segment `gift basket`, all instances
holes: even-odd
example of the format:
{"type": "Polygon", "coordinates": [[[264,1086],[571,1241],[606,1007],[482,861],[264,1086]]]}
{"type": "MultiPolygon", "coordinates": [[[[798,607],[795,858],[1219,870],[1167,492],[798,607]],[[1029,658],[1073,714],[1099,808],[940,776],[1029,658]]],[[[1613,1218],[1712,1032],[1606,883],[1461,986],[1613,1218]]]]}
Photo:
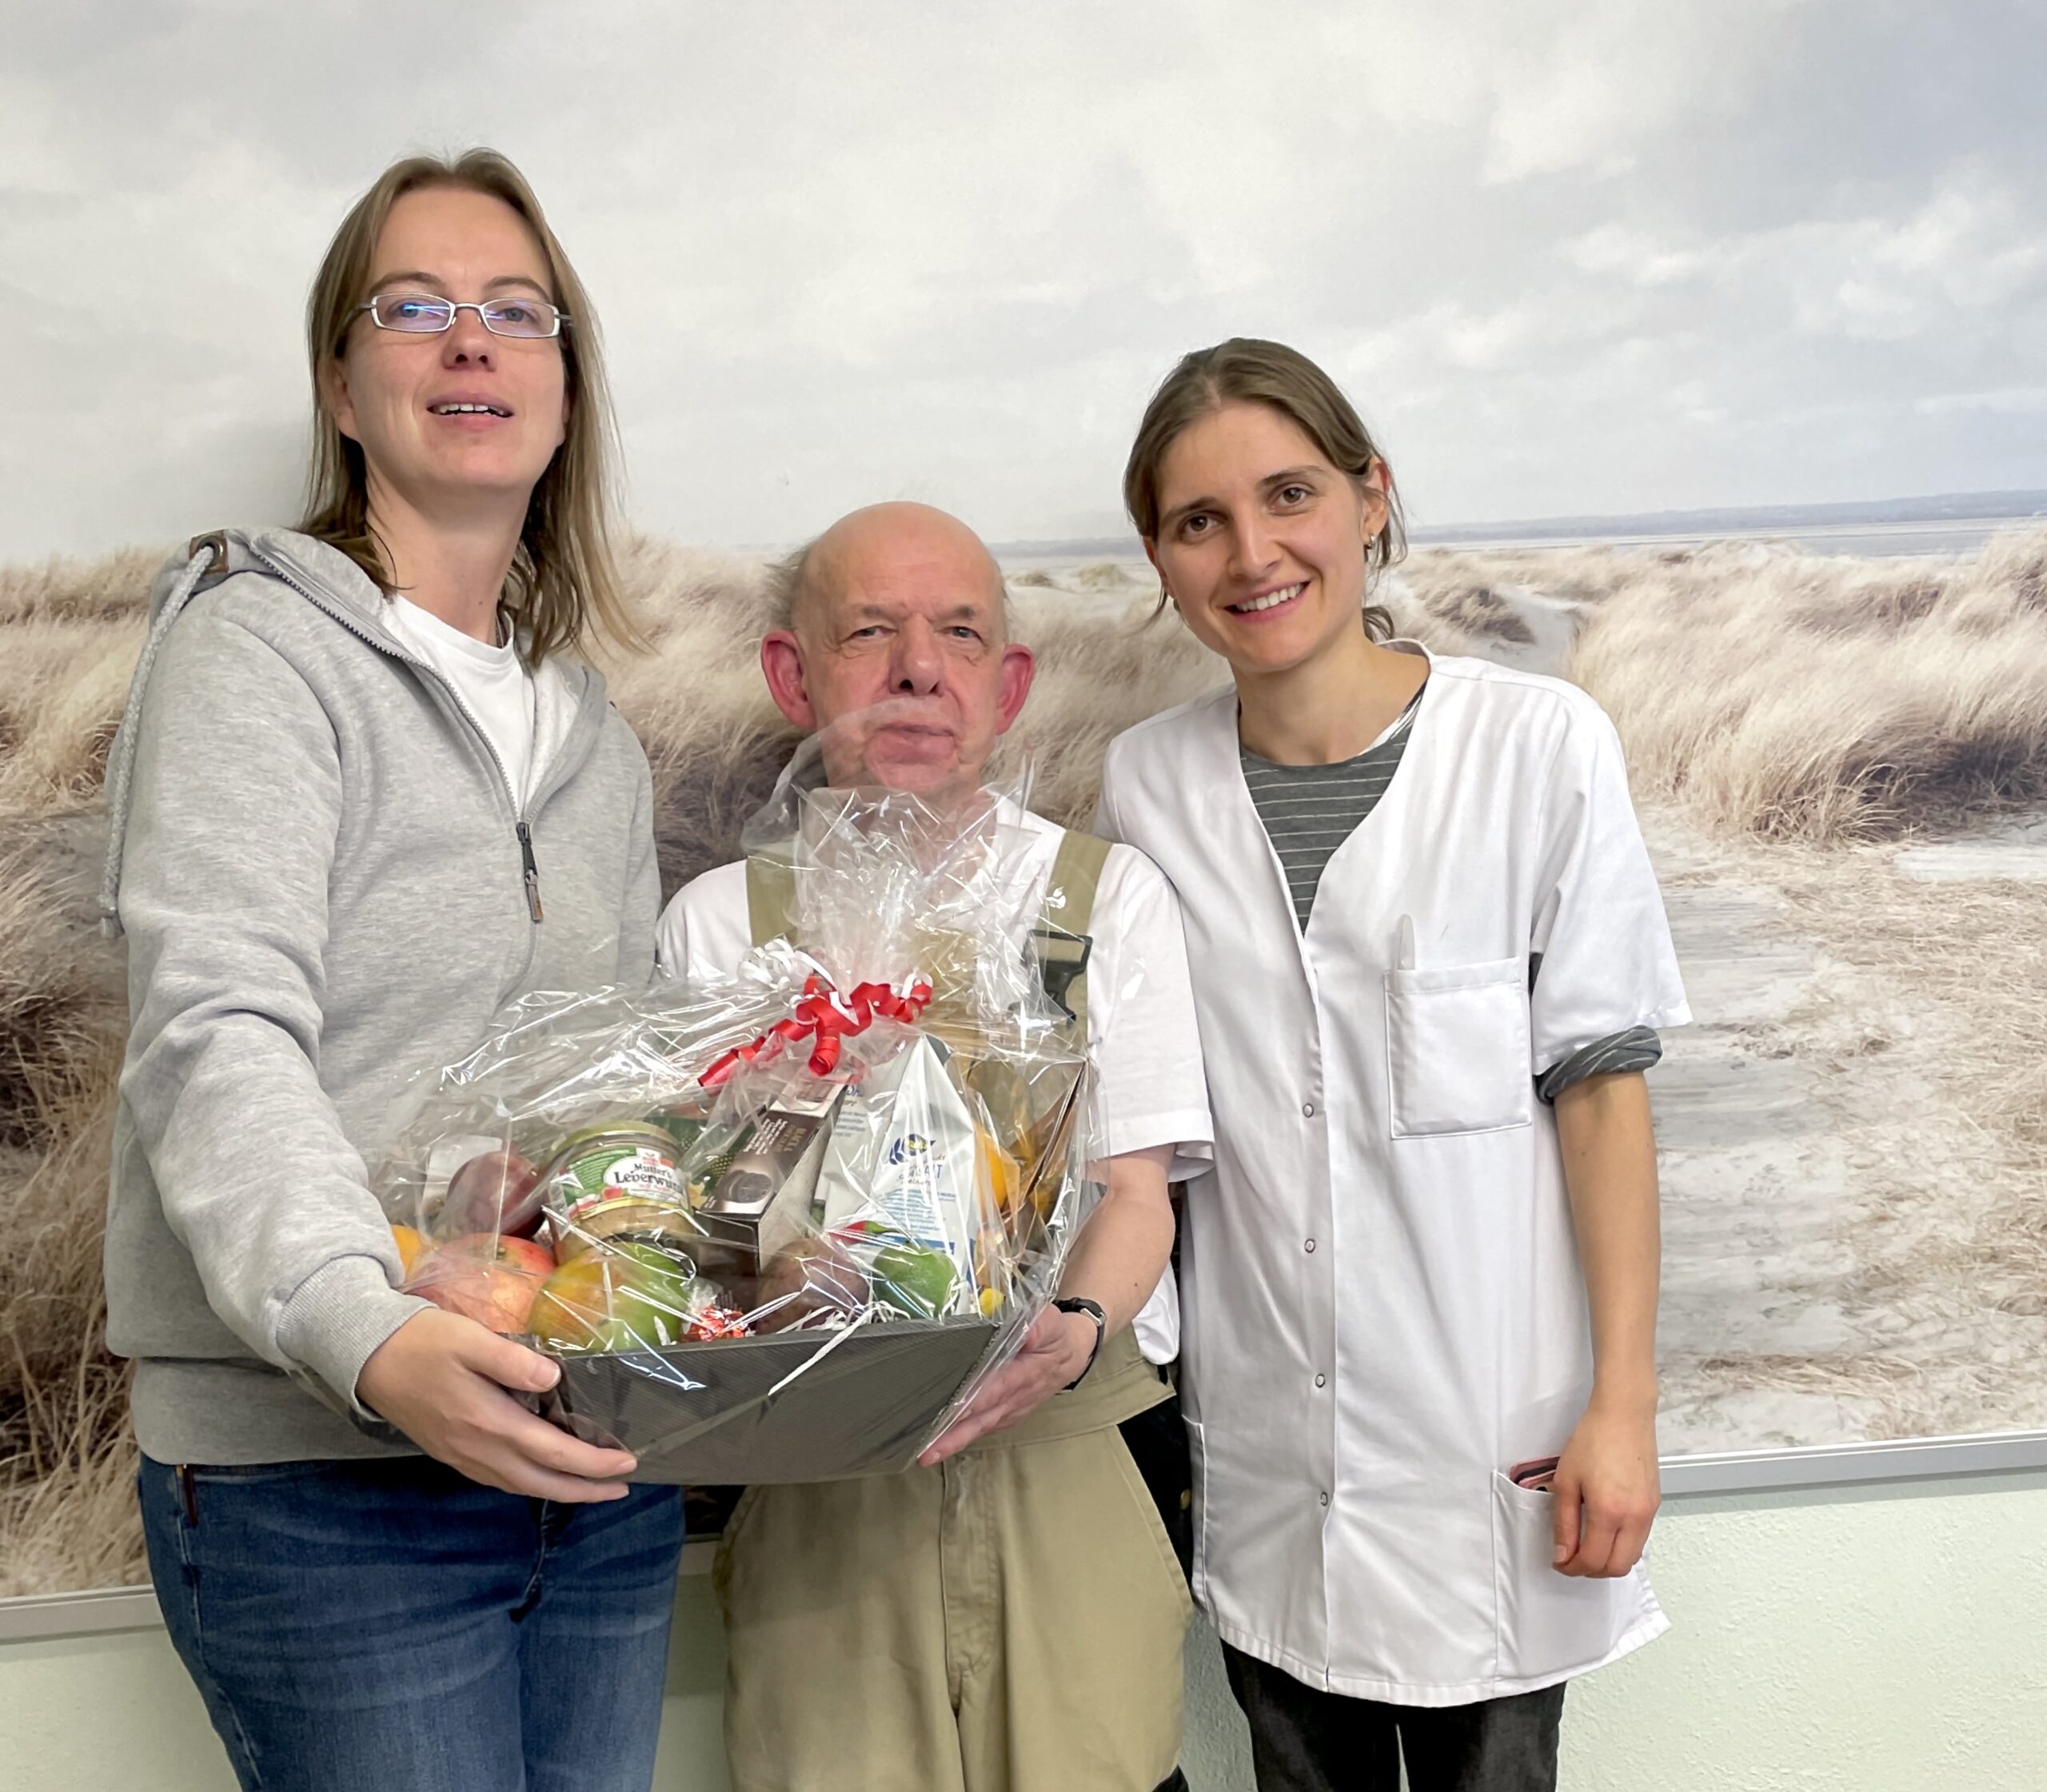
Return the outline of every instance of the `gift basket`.
{"type": "Polygon", "coordinates": [[[942,812],[904,794],[810,785],[801,755],[746,832],[748,880],[770,892],[791,925],[722,978],[571,997],[528,997],[475,1054],[417,1086],[376,1183],[405,1259],[407,1289],[558,1358],[563,1374],[541,1409],[583,1438],[632,1450],[642,1480],[701,1483],[812,1480],[906,1468],[1016,1349],[1055,1289],[1071,1232],[1088,1204],[1090,1068],[1064,1008],[1047,994],[1031,943],[1037,900],[1027,834],[1005,824],[1004,796],[985,791],[942,812]]]}

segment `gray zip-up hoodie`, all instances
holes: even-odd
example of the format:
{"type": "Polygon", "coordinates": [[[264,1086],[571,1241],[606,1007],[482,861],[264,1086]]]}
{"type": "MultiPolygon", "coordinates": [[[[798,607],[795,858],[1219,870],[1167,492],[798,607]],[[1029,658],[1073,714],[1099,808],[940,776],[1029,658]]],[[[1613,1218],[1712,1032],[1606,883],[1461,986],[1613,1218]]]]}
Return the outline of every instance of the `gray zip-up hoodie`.
{"type": "Polygon", "coordinates": [[[110,1347],[138,1360],[133,1409],[142,1448],[158,1460],[229,1464],[391,1454],[409,1447],[355,1401],[355,1381],[367,1356],[422,1304],[397,1291],[400,1259],[365,1174],[388,1141],[407,1080],[466,1056],[506,1000],[529,991],[642,984],[650,975],[659,894],[647,760],[593,669],[559,656],[536,677],[537,748],[530,797],[519,812],[494,750],[455,692],[386,625],[384,595],[345,556],[311,538],[281,530],[205,537],[158,577],[147,638],[107,772],[110,843],[102,908],[128,936],[131,1022],[115,1125],[106,1259],[110,1347]]]}

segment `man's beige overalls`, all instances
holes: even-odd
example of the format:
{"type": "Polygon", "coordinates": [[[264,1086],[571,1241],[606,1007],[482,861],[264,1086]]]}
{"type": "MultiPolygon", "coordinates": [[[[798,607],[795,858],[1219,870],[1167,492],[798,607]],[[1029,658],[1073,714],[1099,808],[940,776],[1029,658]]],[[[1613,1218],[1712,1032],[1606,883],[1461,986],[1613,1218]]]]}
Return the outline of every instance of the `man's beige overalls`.
{"type": "MultiPolygon", "coordinates": [[[[749,1489],[728,1525],[716,1575],[728,1622],[726,1742],[736,1792],[1152,1792],[1176,1766],[1181,1730],[1183,1642],[1192,1606],[1162,1523],[1116,1426],[1169,1395],[1127,1327],[1108,1339],[1083,1383],[936,1467],[851,1480],[749,1489]]],[[[1107,843],[1067,832],[1047,884],[1047,924],[1071,935],[1087,934],[1107,843]]],[[[750,924],[756,944],[790,932],[788,885],[756,860],[749,864],[750,924]]],[[[1063,996],[1083,1041],[1087,1014],[1084,971],[1063,996]]]]}

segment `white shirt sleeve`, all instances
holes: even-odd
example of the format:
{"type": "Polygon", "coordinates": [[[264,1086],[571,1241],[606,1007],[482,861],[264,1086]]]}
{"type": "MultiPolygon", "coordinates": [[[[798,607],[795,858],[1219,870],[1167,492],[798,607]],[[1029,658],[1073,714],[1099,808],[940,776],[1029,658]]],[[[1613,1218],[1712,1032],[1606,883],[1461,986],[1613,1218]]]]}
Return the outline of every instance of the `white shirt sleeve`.
{"type": "Polygon", "coordinates": [[[692,880],[672,898],[659,920],[656,932],[656,962],[660,971],[669,976],[697,980],[732,975],[751,948],[751,922],[748,904],[745,864],[742,862],[715,868],[692,880]]]}
{"type": "MultiPolygon", "coordinates": [[[[1171,1363],[1180,1351],[1181,1321],[1176,1277],[1169,1263],[1150,1299],[1133,1320],[1133,1331],[1144,1359],[1155,1364],[1171,1363]]],[[[1212,1146],[1182,1140],[1169,1174],[1171,1179],[1187,1180],[1209,1167],[1206,1160],[1212,1156],[1212,1146]]],[[[1114,844],[1123,841],[1123,832],[1105,777],[1090,831],[1114,844]]],[[[1139,855],[1140,860],[1173,896],[1174,932],[1178,944],[1178,964],[1183,972],[1186,964],[1183,933],[1179,922],[1177,899],[1162,873],[1139,855]]],[[[1205,1072],[1197,1064],[1197,1074],[1202,1076],[1202,1113],[1207,1116],[1205,1072]]],[[[1194,1038],[1191,981],[1189,984],[1188,1037],[1194,1038]]],[[[1212,1124],[1206,1136],[1212,1139],[1212,1124]]],[[[1121,855],[1112,852],[1111,860],[1121,855]]]]}
{"type": "Polygon", "coordinates": [[[1172,1180],[1203,1174],[1212,1157],[1213,1133],[1178,898],[1162,872],[1133,847],[1115,845],[1104,869],[1091,930],[1095,939],[1087,972],[1089,1041],[1097,1068],[1099,1129],[1105,1155],[1115,1156],[1163,1146],[1175,1147],[1172,1180]]]}
{"type": "MultiPolygon", "coordinates": [[[[1105,1152],[1111,1156],[1165,1145],[1173,1147],[1168,1179],[1188,1180],[1211,1167],[1213,1135],[1178,898],[1162,872],[1135,848],[1113,844],[1098,894],[1088,982],[1089,1032],[1099,1079],[1097,1123],[1105,1152]]],[[[1179,1355],[1180,1329],[1176,1281],[1170,1264],[1132,1326],[1141,1355],[1152,1363],[1168,1363],[1179,1355]]]]}
{"type": "Polygon", "coordinates": [[[1661,1028],[1686,1024],[1691,1019],[1653,868],[1631,804],[1620,742],[1610,720],[1590,703],[1576,707],[1552,770],[1545,801],[1530,951],[1542,956],[1530,997],[1532,1062],[1540,1072],[1586,1044],[1638,1026],[1661,1028]]]}
{"type": "Polygon", "coordinates": [[[688,953],[688,924],[682,892],[678,892],[663,910],[656,925],[656,960],[657,973],[676,979],[687,976],[688,953]]]}

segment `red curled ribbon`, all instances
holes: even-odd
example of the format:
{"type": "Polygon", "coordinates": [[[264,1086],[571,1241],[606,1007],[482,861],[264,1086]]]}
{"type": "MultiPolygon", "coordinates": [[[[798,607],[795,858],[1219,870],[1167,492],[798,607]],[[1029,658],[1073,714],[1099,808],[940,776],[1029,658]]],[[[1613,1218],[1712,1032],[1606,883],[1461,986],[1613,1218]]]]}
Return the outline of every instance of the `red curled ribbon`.
{"type": "Polygon", "coordinates": [[[932,986],[921,981],[899,996],[887,983],[862,983],[842,1000],[825,979],[813,975],[806,979],[804,993],[792,1012],[752,1042],[724,1054],[699,1078],[700,1086],[716,1088],[742,1066],[772,1060],[786,1044],[808,1038],[815,1040],[808,1066],[814,1075],[828,1076],[837,1067],[845,1038],[866,1031],[876,1016],[906,1023],[912,1023],[932,997],[932,986]]]}

